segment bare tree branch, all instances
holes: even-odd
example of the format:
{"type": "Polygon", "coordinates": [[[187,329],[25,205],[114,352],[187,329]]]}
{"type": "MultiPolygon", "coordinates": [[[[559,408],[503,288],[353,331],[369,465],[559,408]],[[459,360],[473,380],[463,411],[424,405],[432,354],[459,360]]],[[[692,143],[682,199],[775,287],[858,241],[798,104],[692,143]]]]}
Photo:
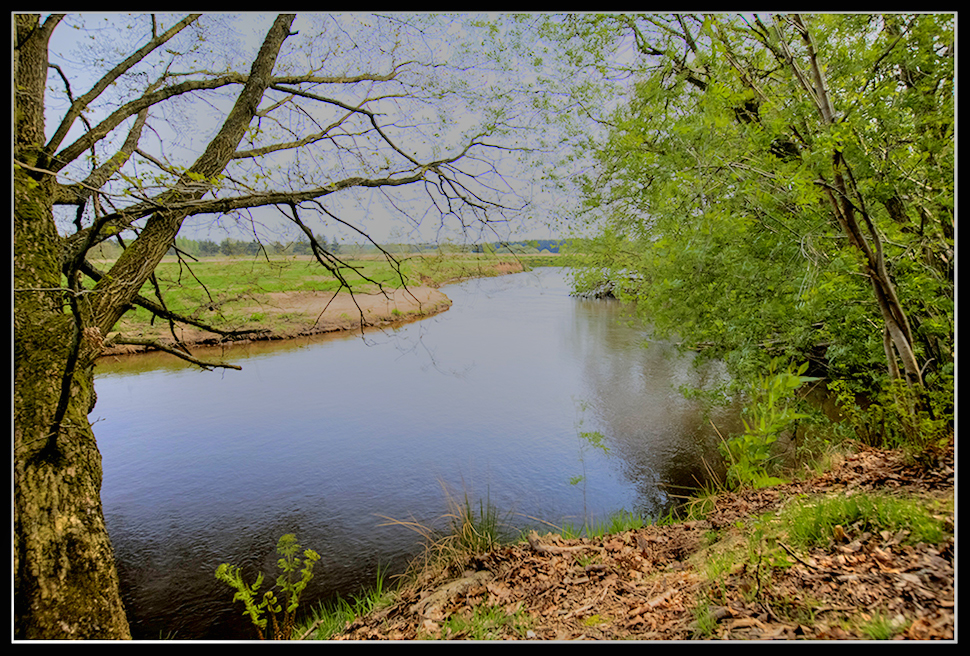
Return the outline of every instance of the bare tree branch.
{"type": "Polygon", "coordinates": [[[318,132],[307,135],[300,139],[288,142],[274,144],[248,150],[238,150],[232,155],[232,159],[256,158],[270,153],[297,148],[317,142],[326,138],[332,130],[344,123],[355,112],[348,112],[342,117],[325,128],[318,132]]]}
{"type": "Polygon", "coordinates": [[[95,190],[100,190],[111,178],[125,164],[136,149],[148,117],[148,110],[144,109],[139,113],[122,147],[102,165],[94,170],[82,182],[75,185],[59,185],[54,201],[55,204],[64,204],[83,205],[95,190]]]}
{"type": "Polygon", "coordinates": [[[184,351],[169,346],[155,339],[145,338],[127,337],[117,334],[106,340],[105,346],[118,345],[130,345],[143,346],[160,350],[197,365],[204,369],[209,370],[216,368],[225,368],[237,370],[241,370],[242,366],[221,362],[211,362],[201,360],[184,351]]]}
{"type": "Polygon", "coordinates": [[[57,173],[77,158],[94,144],[104,138],[115,128],[128,118],[151,106],[173,97],[194,91],[211,90],[233,84],[245,84],[247,76],[236,73],[228,73],[216,78],[205,80],[192,80],[169,86],[144,95],[121,106],[91,130],[80,137],[73,143],[51,157],[48,168],[57,173]]]}
{"type": "MultiPolygon", "coordinates": [[[[200,156],[180,179],[175,188],[163,194],[159,201],[164,206],[182,201],[198,201],[209,189],[212,184],[207,182],[220,173],[229,161],[246,131],[270,82],[272,71],[284,40],[289,36],[294,15],[280,15],[267,33],[253,64],[247,81],[219,131],[200,156]]],[[[126,307],[173,242],[186,213],[166,208],[152,215],[136,240],[123,252],[107,275],[96,287],[100,293],[96,297],[94,310],[95,320],[105,334],[125,311],[126,307]]]]}
{"type": "Polygon", "coordinates": [[[168,41],[201,16],[201,14],[192,14],[183,19],[160,36],[156,36],[141,48],[137,50],[102,77],[89,91],[72,102],[71,106],[63,118],[59,126],[44,148],[44,152],[48,156],[58,147],[66,136],[74,121],[88,105],[124,73],[141,61],[150,53],[168,41]]]}
{"type": "MultiPolygon", "coordinates": [[[[58,172],[78,157],[92,145],[106,136],[126,119],[151,106],[173,97],[187,93],[205,90],[212,90],[232,84],[247,84],[248,75],[233,72],[222,74],[207,80],[188,80],[144,95],[123,105],[92,129],[55,155],[49,155],[49,162],[45,162],[44,167],[58,172]]],[[[345,77],[309,76],[283,76],[279,78],[271,78],[270,84],[274,89],[279,84],[312,83],[354,83],[364,81],[383,81],[393,79],[398,71],[396,67],[392,72],[384,75],[363,75],[345,77]]],[[[354,109],[337,101],[280,86],[281,91],[331,102],[349,110],[354,109]]],[[[50,149],[60,144],[52,139],[50,149]]]]}

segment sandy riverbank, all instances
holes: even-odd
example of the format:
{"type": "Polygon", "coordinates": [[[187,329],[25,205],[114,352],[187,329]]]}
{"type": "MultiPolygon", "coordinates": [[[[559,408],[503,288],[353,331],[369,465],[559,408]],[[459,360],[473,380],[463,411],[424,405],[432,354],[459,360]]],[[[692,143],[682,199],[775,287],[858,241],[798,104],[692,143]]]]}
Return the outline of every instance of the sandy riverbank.
{"type": "MultiPolygon", "coordinates": [[[[284,339],[340,331],[359,330],[363,327],[387,326],[433,315],[447,310],[451,305],[451,300],[439,290],[431,287],[423,286],[389,290],[384,293],[366,293],[291,291],[266,294],[263,300],[241,309],[257,319],[243,328],[263,328],[266,332],[252,334],[232,341],[284,339]]],[[[157,320],[154,326],[132,331],[119,326],[123,336],[154,339],[171,346],[175,341],[166,322],[157,320]]],[[[175,328],[176,335],[186,345],[216,344],[223,341],[220,336],[191,326],[180,325],[175,328]]],[[[115,355],[144,352],[146,347],[121,344],[107,347],[102,355],[115,355]]]]}

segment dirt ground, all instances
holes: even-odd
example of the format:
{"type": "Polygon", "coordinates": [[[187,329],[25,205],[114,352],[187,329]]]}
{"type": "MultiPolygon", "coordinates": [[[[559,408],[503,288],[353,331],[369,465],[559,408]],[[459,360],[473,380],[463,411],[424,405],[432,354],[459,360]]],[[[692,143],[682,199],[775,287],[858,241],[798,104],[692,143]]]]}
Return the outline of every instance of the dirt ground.
{"type": "MultiPolygon", "coordinates": [[[[952,452],[931,474],[908,465],[895,453],[868,449],[844,460],[838,467],[814,480],[721,497],[705,520],[645,528],[598,539],[563,539],[555,535],[531,535],[527,541],[473,557],[460,570],[428,587],[404,590],[392,605],[352,622],[335,640],[388,640],[469,639],[449,618],[470,615],[485,604],[528,619],[524,624],[497,624],[488,638],[508,640],[866,640],[859,626],[874,615],[898,622],[892,638],[898,640],[953,640],[955,636],[954,540],[942,545],[904,545],[902,535],[870,534],[847,527],[845,538],[824,549],[799,551],[777,542],[789,552],[788,566],[752,571],[750,565],[735,568],[712,582],[704,574],[706,536],[717,530],[720,539],[747,540],[751,519],[804,494],[850,494],[859,490],[953,498],[954,475],[952,452]],[[698,617],[706,618],[702,631],[698,617]],[[704,603],[704,615],[696,611],[704,603]]],[[[945,518],[952,530],[953,514],[945,518]]]]}
{"type": "MultiPolygon", "coordinates": [[[[247,341],[253,339],[281,339],[346,330],[358,330],[362,327],[382,326],[405,322],[443,312],[451,306],[451,300],[439,290],[429,286],[421,286],[404,289],[389,289],[384,293],[341,292],[335,295],[331,292],[290,291],[265,294],[265,299],[242,308],[236,308],[236,312],[261,314],[260,324],[269,327],[264,331],[234,341],[247,341]]],[[[175,333],[181,342],[189,346],[220,343],[221,337],[186,324],[175,327],[175,333]]],[[[157,320],[153,328],[135,333],[121,329],[125,335],[156,339],[170,345],[175,342],[167,322],[157,320]]],[[[113,355],[143,351],[145,347],[122,344],[107,347],[103,355],[113,355]]]]}

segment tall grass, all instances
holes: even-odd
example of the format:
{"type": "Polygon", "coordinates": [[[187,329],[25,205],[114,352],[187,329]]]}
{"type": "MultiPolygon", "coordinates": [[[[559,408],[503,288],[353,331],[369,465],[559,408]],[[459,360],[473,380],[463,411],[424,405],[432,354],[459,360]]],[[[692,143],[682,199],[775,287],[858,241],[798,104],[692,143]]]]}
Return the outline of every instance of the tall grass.
{"type": "Polygon", "coordinates": [[[458,498],[443,486],[445,492],[447,509],[438,528],[414,521],[386,518],[389,525],[398,525],[417,532],[422,538],[424,549],[421,555],[411,563],[406,577],[411,584],[424,585],[462,566],[471,555],[488,552],[517,534],[510,522],[511,513],[503,513],[486,498],[473,503],[467,492],[458,498]]]}
{"type": "Polygon", "coordinates": [[[349,598],[339,597],[332,600],[323,602],[311,610],[309,615],[294,631],[295,639],[328,640],[344,630],[348,623],[357,617],[365,615],[391,602],[395,593],[386,586],[386,570],[379,568],[374,586],[358,595],[349,598]]]}

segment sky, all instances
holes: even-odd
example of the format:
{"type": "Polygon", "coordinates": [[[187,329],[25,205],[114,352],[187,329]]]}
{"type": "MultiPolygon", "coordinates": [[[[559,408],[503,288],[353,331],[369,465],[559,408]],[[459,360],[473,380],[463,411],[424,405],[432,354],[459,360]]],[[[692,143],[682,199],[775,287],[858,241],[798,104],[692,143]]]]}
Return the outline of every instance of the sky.
{"type": "MultiPolygon", "coordinates": [[[[276,69],[276,75],[316,66],[322,74],[384,69],[392,60],[431,59],[437,64],[430,77],[417,66],[404,81],[413,87],[356,86],[342,95],[331,87],[313,89],[355,105],[366,94],[416,93],[429,96],[429,102],[417,104],[391,97],[371,105],[388,134],[414,154],[424,154],[436,144],[446,142],[445,152],[454,152],[463,132],[490,118],[488,106],[476,106],[474,98],[447,106],[431,99],[437,85],[458,83],[481,96],[516,87],[525,81],[501,70],[502,62],[460,52],[471,29],[458,20],[417,30],[403,26],[404,15],[377,21],[377,32],[363,13],[336,18],[320,14],[298,18],[276,69]],[[410,37],[394,45],[399,33],[410,37]],[[424,139],[410,138],[419,132],[424,139]]],[[[491,186],[508,185],[517,194],[501,200],[515,206],[529,205],[528,212],[508,215],[514,222],[495,224],[483,232],[481,224],[469,219],[441,221],[439,208],[432,206],[423,187],[396,188],[389,198],[380,192],[337,193],[324,201],[328,212],[365,230],[379,241],[491,241],[502,238],[528,239],[561,237],[561,228],[547,224],[558,218],[553,208],[564,199],[553,196],[536,179],[540,170],[532,163],[522,164],[514,151],[475,151],[490,158],[502,153],[498,174],[484,180],[491,186]]],[[[174,73],[198,66],[211,70],[246,70],[273,18],[271,14],[205,15],[205,44],[196,54],[176,57],[160,52],[96,102],[87,118],[94,124],[142,89],[167,64],[174,73]]],[[[151,23],[148,15],[88,14],[67,18],[55,30],[51,45],[51,59],[70,79],[73,95],[80,96],[111,66],[147,40],[151,23]]],[[[185,97],[152,109],[149,129],[139,144],[151,154],[188,167],[220,125],[235,95],[208,93],[201,97],[185,97]]],[[[352,148],[379,163],[378,153],[368,150],[376,145],[352,129],[335,143],[341,150],[338,158],[329,150],[274,158],[274,164],[290,171],[290,179],[277,184],[299,186],[296,177],[316,185],[321,181],[360,174],[352,148]]],[[[268,240],[296,238],[300,231],[275,208],[257,208],[236,221],[228,217],[201,216],[188,218],[180,235],[197,239],[252,238],[255,231],[268,240]]],[[[333,107],[309,101],[274,125],[268,120],[260,125],[278,132],[273,138],[287,140],[288,129],[304,134],[334,119],[333,107]]],[[[47,131],[52,134],[68,104],[61,79],[53,69],[49,78],[47,131]]],[[[345,242],[360,242],[362,236],[321,214],[315,232],[345,242]]],[[[162,49],[183,51],[199,42],[200,32],[190,27],[162,49]]],[[[526,107],[524,96],[502,108],[508,115],[526,107]]],[[[161,30],[173,24],[180,16],[159,16],[161,30]]],[[[231,170],[234,175],[264,173],[248,166],[231,170]]],[[[469,161],[480,175],[488,173],[486,162],[469,161]]],[[[98,150],[102,162],[113,150],[107,143],[98,150]]],[[[61,146],[67,145],[80,134],[76,127],[61,146]]],[[[518,145],[524,145],[522,131],[511,133],[518,145]]],[[[124,138],[126,123],[117,130],[116,142],[124,138]]],[[[524,112],[515,117],[536,122],[524,112]]],[[[83,178],[84,170],[75,169],[71,174],[83,178]]],[[[307,207],[302,218],[313,215],[307,207]]],[[[137,171],[149,172],[142,163],[137,171]]]]}

